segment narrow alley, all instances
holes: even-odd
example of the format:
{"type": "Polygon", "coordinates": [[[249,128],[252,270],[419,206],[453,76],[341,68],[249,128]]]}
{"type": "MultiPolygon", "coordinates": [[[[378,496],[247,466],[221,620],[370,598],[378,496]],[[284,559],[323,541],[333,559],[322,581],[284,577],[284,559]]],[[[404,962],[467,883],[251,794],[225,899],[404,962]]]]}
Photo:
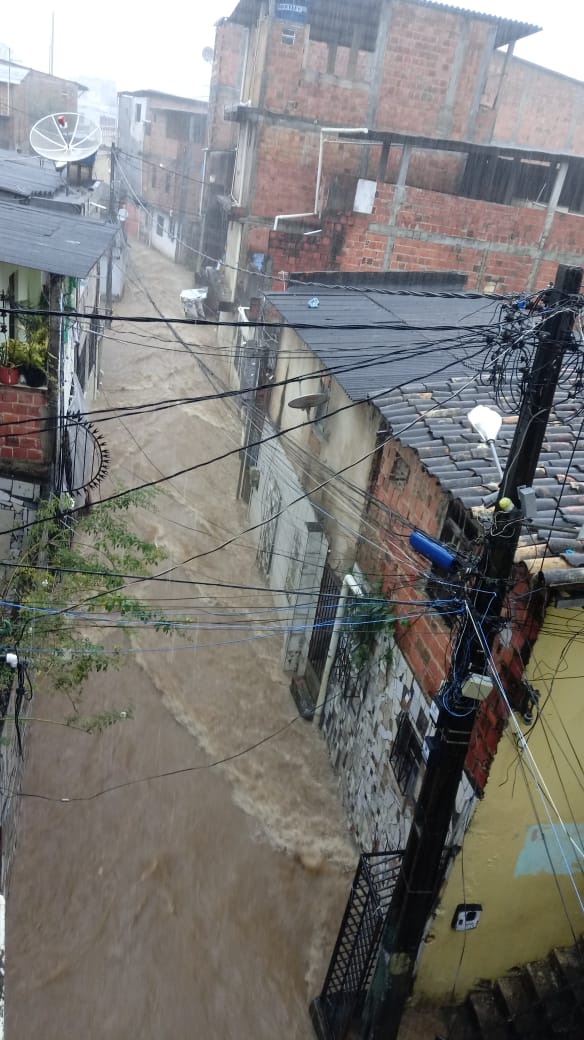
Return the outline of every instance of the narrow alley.
{"type": "MultiPolygon", "coordinates": [[[[83,706],[89,711],[132,706],[134,717],[94,737],[55,725],[33,724],[24,791],[60,799],[89,799],[70,803],[29,797],[22,800],[22,827],[9,901],[7,987],[7,1034],[29,1040],[161,1038],[311,1038],[307,1006],[323,979],[356,861],[325,747],[315,724],[297,721],[287,682],[279,667],[280,642],[265,631],[240,634],[218,626],[173,640],[133,629],[121,667],[91,679],[83,706]],[[259,745],[224,765],[211,765],[259,745]],[[101,795],[103,787],[128,785],[101,795]]],[[[112,455],[112,473],[99,492],[106,496],[117,485],[132,487],[236,447],[240,436],[232,407],[220,400],[102,424],[112,455]]],[[[237,456],[164,484],[153,513],[140,510],[139,531],[169,554],[161,570],[214,546],[246,527],[245,509],[235,499],[237,456]]],[[[166,325],[142,326],[114,323],[104,342],[102,394],[94,407],[135,404],[211,391],[195,357],[183,350],[166,325]]],[[[129,284],[119,314],[155,314],[146,289],[164,314],[180,316],[179,293],[192,276],[155,253],[133,243],[129,256],[129,284]]],[[[255,612],[272,605],[269,594],[147,581],[142,594],[184,611],[194,620],[225,621],[216,612],[243,607],[255,612]]],[[[171,573],[173,578],[262,586],[250,537],[171,573]]],[[[37,714],[59,721],[68,713],[65,699],[47,693],[38,680],[37,714]]],[[[210,335],[196,328],[181,331],[209,365],[220,373],[210,335]]]]}

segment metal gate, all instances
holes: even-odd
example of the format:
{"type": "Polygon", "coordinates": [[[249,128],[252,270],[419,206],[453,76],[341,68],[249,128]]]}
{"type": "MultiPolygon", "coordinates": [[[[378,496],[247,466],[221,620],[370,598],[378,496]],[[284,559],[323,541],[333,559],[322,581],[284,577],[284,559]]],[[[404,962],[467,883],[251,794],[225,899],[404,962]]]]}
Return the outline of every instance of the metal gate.
{"type": "Polygon", "coordinates": [[[312,634],[308,651],[308,662],[319,683],[323,674],[330,643],[340,595],[341,582],[329,566],[325,564],[313,626],[312,634]]]}
{"type": "Polygon", "coordinates": [[[376,963],[383,926],[400,869],[403,851],[363,854],[360,859],[343,919],[321,994],[311,1003],[310,1012],[315,1031],[320,1040],[342,1040],[362,1011],[376,963]]]}

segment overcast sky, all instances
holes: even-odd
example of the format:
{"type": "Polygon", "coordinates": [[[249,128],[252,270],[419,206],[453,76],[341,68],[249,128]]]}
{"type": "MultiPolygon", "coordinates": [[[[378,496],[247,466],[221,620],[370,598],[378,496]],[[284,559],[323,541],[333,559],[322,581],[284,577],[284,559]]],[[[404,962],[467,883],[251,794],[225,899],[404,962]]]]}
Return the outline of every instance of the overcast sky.
{"type": "MultiPolygon", "coordinates": [[[[103,0],[94,5],[62,0],[29,0],[25,5],[4,3],[0,25],[0,42],[10,46],[20,62],[48,71],[52,10],[55,14],[54,72],[58,75],[83,80],[83,75],[115,79],[118,90],[150,88],[193,97],[207,96],[210,68],[201,58],[202,48],[214,45],[214,21],[234,10],[236,0],[167,0],[151,7],[122,0],[103,0]]],[[[515,54],[573,77],[584,80],[583,42],[584,38],[584,4],[579,0],[486,0],[478,2],[467,0],[459,6],[542,26],[542,31],[517,45],[515,54]]]]}

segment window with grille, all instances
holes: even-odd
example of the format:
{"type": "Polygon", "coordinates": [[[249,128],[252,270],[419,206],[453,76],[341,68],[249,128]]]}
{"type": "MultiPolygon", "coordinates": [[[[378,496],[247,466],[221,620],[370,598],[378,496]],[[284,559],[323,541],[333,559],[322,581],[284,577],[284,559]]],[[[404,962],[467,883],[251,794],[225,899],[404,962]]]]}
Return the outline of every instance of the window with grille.
{"type": "Polygon", "coordinates": [[[412,792],[422,763],[422,747],[408,713],[403,711],[399,716],[396,736],[390,754],[390,763],[393,769],[398,786],[403,795],[407,795],[412,792]]]}

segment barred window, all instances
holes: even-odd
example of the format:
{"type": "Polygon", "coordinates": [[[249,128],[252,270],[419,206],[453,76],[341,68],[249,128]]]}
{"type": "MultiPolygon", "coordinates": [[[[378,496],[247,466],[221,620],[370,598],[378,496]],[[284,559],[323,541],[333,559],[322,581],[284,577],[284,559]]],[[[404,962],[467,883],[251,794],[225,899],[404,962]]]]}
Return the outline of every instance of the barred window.
{"type": "Polygon", "coordinates": [[[407,795],[411,793],[417,778],[422,761],[422,749],[421,744],[407,712],[402,712],[399,717],[396,736],[390,754],[390,763],[393,769],[398,786],[403,795],[407,795]]]}

